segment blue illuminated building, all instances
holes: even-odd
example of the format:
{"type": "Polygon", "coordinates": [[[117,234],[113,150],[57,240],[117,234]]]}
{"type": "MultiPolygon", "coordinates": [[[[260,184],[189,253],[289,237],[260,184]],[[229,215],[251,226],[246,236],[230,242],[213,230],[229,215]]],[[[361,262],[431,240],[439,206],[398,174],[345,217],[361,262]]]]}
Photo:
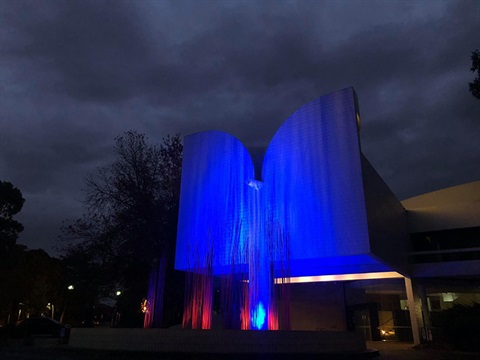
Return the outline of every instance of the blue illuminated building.
{"type": "MultiPolygon", "coordinates": [[[[429,326],[424,317],[419,320],[413,309],[416,301],[426,302],[435,297],[428,289],[438,289],[433,284],[438,262],[428,263],[431,250],[422,238],[422,233],[448,231],[448,227],[425,226],[425,216],[435,224],[435,214],[418,212],[413,202],[400,202],[361,152],[360,135],[360,115],[357,98],[353,88],[347,88],[315,99],[293,113],[275,133],[261,160],[254,162],[246,147],[236,138],[224,132],[210,131],[193,134],[185,137],[175,268],[193,274],[187,322],[195,327],[211,328],[212,290],[221,287],[223,304],[242,329],[365,330],[367,340],[387,336],[392,331],[397,339],[408,340],[413,334],[402,334],[400,323],[416,328],[429,326]],[[387,294],[396,305],[384,305],[387,294]],[[415,277],[432,279],[420,283],[415,277]],[[422,263],[421,250],[428,262],[422,263]],[[358,325],[367,317],[369,324],[358,325]]],[[[476,237],[480,224],[464,216],[464,223],[450,225],[476,237]]],[[[476,297],[478,293],[465,290],[471,283],[451,282],[452,293],[476,297]]],[[[458,268],[443,264],[446,276],[455,275],[458,268]]],[[[418,333],[414,330],[412,339],[418,342],[418,333]]],[[[471,261],[480,264],[480,257],[471,261]]]]}

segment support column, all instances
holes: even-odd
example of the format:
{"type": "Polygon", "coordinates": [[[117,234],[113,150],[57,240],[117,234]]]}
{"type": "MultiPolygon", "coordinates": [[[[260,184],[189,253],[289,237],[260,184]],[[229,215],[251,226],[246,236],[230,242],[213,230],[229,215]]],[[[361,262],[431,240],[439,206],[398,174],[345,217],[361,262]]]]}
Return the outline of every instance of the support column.
{"type": "Polygon", "coordinates": [[[423,337],[425,341],[432,341],[431,325],[430,316],[425,288],[422,284],[414,282],[413,286],[414,290],[414,293],[417,293],[420,300],[421,306],[421,316],[422,314],[424,336],[423,337]]]}
{"type": "Polygon", "coordinates": [[[405,277],[405,285],[406,291],[409,310],[413,339],[414,345],[420,344],[420,330],[419,323],[418,319],[421,319],[421,303],[419,308],[416,304],[412,284],[412,282],[410,278],[405,277]],[[420,310],[420,314],[418,314],[418,310],[420,310]]]}

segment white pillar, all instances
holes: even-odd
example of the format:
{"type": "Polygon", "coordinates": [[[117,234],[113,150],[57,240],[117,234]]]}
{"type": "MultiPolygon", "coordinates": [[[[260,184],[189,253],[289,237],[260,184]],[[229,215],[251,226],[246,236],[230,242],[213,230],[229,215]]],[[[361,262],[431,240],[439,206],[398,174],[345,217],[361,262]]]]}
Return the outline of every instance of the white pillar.
{"type": "Polygon", "coordinates": [[[414,345],[420,344],[420,331],[419,333],[420,328],[417,320],[418,318],[416,312],[416,307],[413,290],[412,283],[410,278],[405,277],[405,285],[409,310],[413,339],[414,345]]]}

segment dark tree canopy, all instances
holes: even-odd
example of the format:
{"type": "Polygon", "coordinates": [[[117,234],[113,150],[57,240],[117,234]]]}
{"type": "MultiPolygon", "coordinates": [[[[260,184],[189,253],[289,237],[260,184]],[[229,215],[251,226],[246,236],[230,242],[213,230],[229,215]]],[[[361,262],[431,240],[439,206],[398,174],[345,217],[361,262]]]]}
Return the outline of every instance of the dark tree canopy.
{"type": "Polygon", "coordinates": [[[25,201],[20,190],[13,186],[10,182],[0,181],[0,260],[4,260],[6,255],[15,245],[19,233],[23,231],[23,225],[17,221],[13,219],[13,216],[21,210],[25,201]]]}
{"type": "Polygon", "coordinates": [[[477,77],[473,80],[474,81],[469,83],[469,89],[472,94],[475,98],[480,99],[480,52],[477,48],[477,50],[473,51],[471,57],[472,65],[470,70],[475,73],[476,72],[477,77]]]}
{"type": "Polygon", "coordinates": [[[128,131],[122,136],[116,138],[114,149],[116,160],[112,163],[98,169],[96,173],[86,179],[84,210],[84,216],[62,229],[65,236],[71,243],[63,248],[64,258],[78,265],[72,267],[72,281],[85,281],[85,286],[96,287],[90,291],[105,296],[112,293],[113,287],[122,288],[124,300],[129,292],[140,305],[141,293],[144,297],[152,265],[161,257],[171,257],[175,246],[183,144],[179,135],[165,138],[160,145],[149,145],[144,134],[140,134],[135,131],[128,131]],[[90,279],[96,273],[94,281],[88,283],[85,279],[90,279]],[[79,267],[77,259],[85,259],[79,267]]]}
{"type": "Polygon", "coordinates": [[[130,131],[124,135],[115,139],[116,143],[114,149],[117,159],[114,163],[99,169],[97,173],[86,180],[86,204],[89,214],[94,214],[96,222],[99,217],[103,219],[104,225],[103,234],[112,237],[116,237],[122,248],[122,256],[127,254],[136,257],[151,260],[167,245],[168,238],[165,225],[169,224],[168,213],[178,207],[182,146],[179,136],[166,138],[161,146],[147,145],[145,135],[130,131]]]}
{"type": "Polygon", "coordinates": [[[63,302],[62,289],[64,284],[62,279],[63,271],[59,260],[51,257],[43,250],[29,250],[23,245],[16,245],[9,253],[9,262],[14,265],[0,270],[0,324],[5,323],[15,324],[16,321],[23,319],[28,315],[33,316],[45,315],[50,316],[54,315],[56,319],[59,319],[61,310],[64,306],[63,302]],[[47,303],[54,303],[55,309],[49,311],[46,307],[47,303]]]}

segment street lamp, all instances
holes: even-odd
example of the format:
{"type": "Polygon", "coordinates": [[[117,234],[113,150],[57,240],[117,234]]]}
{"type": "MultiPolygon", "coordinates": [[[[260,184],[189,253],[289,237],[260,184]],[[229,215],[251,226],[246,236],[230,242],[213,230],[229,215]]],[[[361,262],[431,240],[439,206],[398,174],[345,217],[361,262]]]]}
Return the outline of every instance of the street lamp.
{"type": "Polygon", "coordinates": [[[51,311],[51,316],[52,320],[54,318],[55,308],[54,304],[52,303],[48,303],[47,305],[47,309],[51,311]]]}
{"type": "MultiPolygon", "coordinates": [[[[64,317],[68,302],[69,298],[69,294],[64,292],[64,303],[62,313],[60,318],[60,322],[63,323],[64,319],[64,317]]],[[[70,292],[74,290],[74,285],[71,284],[67,286],[67,288],[70,292]]]]}
{"type": "MultiPolygon", "coordinates": [[[[117,325],[120,320],[120,314],[118,311],[117,302],[119,301],[117,300],[113,309],[113,312],[111,322],[111,326],[113,327],[117,325]]],[[[122,293],[119,289],[115,293],[116,297],[119,297],[122,293]]]]}

